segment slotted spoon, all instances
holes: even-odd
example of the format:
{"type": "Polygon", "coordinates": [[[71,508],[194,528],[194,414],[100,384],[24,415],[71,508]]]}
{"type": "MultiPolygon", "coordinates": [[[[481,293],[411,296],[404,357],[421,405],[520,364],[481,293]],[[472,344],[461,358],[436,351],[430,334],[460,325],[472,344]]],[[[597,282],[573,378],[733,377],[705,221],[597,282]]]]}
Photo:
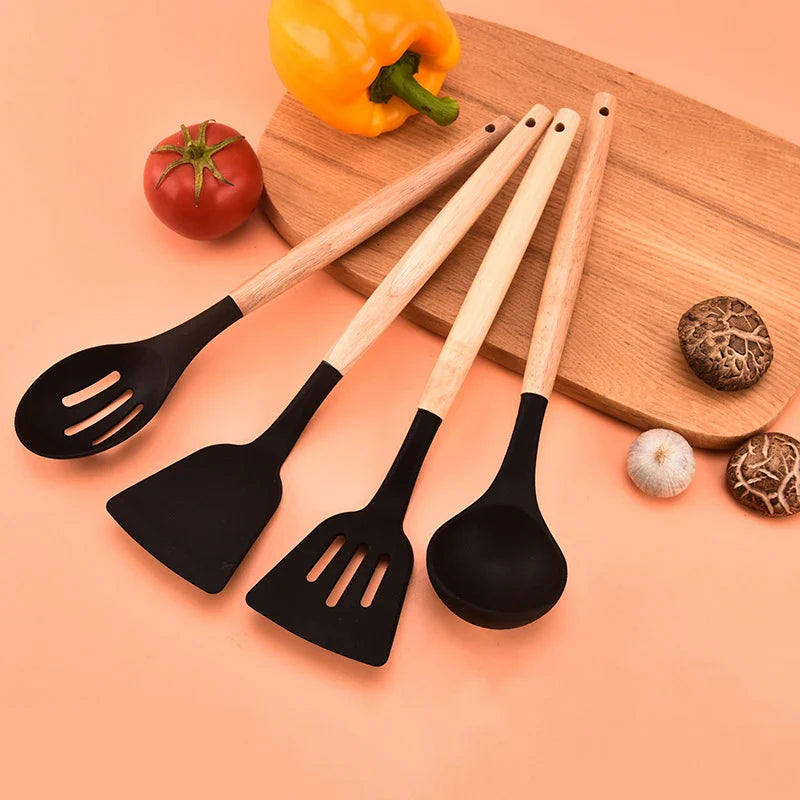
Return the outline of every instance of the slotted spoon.
{"type": "Polygon", "coordinates": [[[566,587],[567,564],[539,509],[535,488],[536,459],[542,422],[562,353],[588,249],[609,147],[617,102],[613,96],[603,92],[595,97],[545,279],[531,342],[518,414],[508,449],[496,478],[481,498],[443,525],[433,535],[427,549],[427,572],[437,595],[455,613],[470,623],[489,628],[510,628],[525,625],[541,617],[555,605],[566,587]]]}
{"type": "Polygon", "coordinates": [[[473,281],[430,378],[418,410],[400,450],[379,490],[364,509],[331,517],[319,525],[248,593],[247,602],[252,608],[293,633],[334,652],[377,667],[388,660],[413,564],[413,550],[403,530],[403,521],[419,471],[440,424],[478,352],[522,258],[556,180],[580,121],[574,111],[562,109],[551,126],[523,179],[473,281]],[[330,596],[357,552],[363,557],[339,598],[330,596]],[[369,603],[363,598],[381,559],[386,567],[369,603]],[[313,580],[310,576],[337,539],[341,547],[313,580]]]}
{"type": "Polygon", "coordinates": [[[246,445],[223,444],[208,447],[192,454],[113,497],[106,506],[110,514],[138,542],[170,569],[209,593],[222,590],[277,508],[282,494],[280,468],[308,422],[341,377],[385,329],[435,271],[491,201],[545,129],[553,115],[544,106],[537,106],[491,153],[428,226],[370,296],[338,342],[274,424],[256,440],[246,445]]]}
{"type": "Polygon", "coordinates": [[[66,357],[45,371],[26,391],[17,408],[15,422],[16,435],[29,450],[41,456],[62,459],[93,455],[118,445],[143,428],[154,417],[185,368],[206,344],[237,320],[250,313],[317,270],[329,264],[405,213],[446,183],[459,169],[493,148],[512,127],[507,117],[499,117],[447,150],[381,190],[317,232],[201,314],[160,335],[137,342],[94,347],[66,357]],[[110,377],[119,376],[102,390],[67,406],[70,397],[110,377]]]}

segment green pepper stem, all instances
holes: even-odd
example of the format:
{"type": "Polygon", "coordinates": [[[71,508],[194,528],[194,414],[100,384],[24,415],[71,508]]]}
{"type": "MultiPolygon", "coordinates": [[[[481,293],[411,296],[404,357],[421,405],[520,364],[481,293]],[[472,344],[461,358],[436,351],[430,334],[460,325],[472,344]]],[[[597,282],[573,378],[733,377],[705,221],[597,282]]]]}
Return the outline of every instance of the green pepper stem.
{"type": "Polygon", "coordinates": [[[443,127],[455,122],[459,114],[459,103],[451,97],[438,97],[423,87],[414,77],[419,68],[420,56],[408,50],[397,62],[382,68],[369,90],[370,101],[378,103],[386,103],[393,96],[397,96],[416,110],[426,115],[443,127]]]}

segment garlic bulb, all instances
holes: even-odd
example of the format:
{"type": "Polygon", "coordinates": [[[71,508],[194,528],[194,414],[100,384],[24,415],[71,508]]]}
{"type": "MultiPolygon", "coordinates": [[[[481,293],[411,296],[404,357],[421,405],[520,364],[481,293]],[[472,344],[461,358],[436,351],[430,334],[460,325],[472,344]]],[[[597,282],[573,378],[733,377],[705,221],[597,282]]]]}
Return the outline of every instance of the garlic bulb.
{"type": "Polygon", "coordinates": [[[693,451],[689,444],[679,433],[666,429],[651,429],[641,434],[632,444],[629,450],[627,461],[627,472],[634,484],[643,492],[653,497],[672,497],[684,491],[690,485],[695,473],[695,461],[693,451]]]}

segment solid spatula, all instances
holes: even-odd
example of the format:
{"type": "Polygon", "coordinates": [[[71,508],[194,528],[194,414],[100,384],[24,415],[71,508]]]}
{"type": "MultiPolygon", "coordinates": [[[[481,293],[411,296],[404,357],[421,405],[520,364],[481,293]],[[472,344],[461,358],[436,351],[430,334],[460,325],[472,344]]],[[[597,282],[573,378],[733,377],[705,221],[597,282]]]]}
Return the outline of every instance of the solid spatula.
{"type": "Polygon", "coordinates": [[[360,310],[326,360],[322,362],[276,422],[261,436],[247,445],[220,444],[200,450],[123,491],[108,502],[108,511],[134,539],[176,573],[208,592],[221,591],[278,506],[281,496],[280,468],[305,426],[340,378],[398,314],[451,251],[491,201],[543,131],[553,115],[542,106],[536,106],[526,118],[535,124],[520,123],[492,152],[417,239],[360,310]]]}
{"type": "Polygon", "coordinates": [[[512,280],[553,187],[580,121],[573,111],[560,110],[523,179],[473,281],[433,371],[415,417],[389,473],[368,506],[358,511],[333,516],[319,525],[246,595],[249,606],[293,633],[327,649],[377,667],[388,660],[413,564],[413,551],[402,527],[405,514],[421,466],[436,432],[471,365],[512,280]],[[350,563],[361,559],[338,599],[333,593],[350,563]],[[365,597],[381,560],[386,568],[370,597],[365,597]]]}
{"type": "Polygon", "coordinates": [[[518,414],[507,453],[491,486],[477,501],[439,528],[430,540],[427,551],[427,570],[433,587],[444,603],[455,613],[471,623],[488,628],[511,628],[530,623],[549,611],[559,599],[567,582],[567,564],[539,509],[535,491],[536,456],[544,413],[553,387],[587,253],[610,141],[617,100],[606,93],[595,96],[575,171],[547,271],[531,342],[518,414]]]}
{"type": "Polygon", "coordinates": [[[201,314],[158,336],[132,343],[105,345],[84,350],[65,358],[46,370],[26,391],[17,408],[14,425],[19,439],[28,449],[41,456],[62,459],[80,457],[102,452],[128,439],[152,419],[189,363],[208,342],[237,320],[274,298],[313,272],[329,264],[405,213],[446,183],[458,170],[495,146],[512,127],[507,117],[499,117],[446,151],[381,190],[317,232],[201,314]]]}

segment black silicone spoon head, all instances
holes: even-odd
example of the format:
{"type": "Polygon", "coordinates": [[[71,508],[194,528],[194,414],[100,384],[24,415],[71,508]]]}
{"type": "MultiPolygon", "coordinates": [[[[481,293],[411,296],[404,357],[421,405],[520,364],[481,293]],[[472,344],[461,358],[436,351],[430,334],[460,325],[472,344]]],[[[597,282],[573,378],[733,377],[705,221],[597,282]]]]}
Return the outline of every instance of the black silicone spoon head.
{"type": "Polygon", "coordinates": [[[549,611],[562,595],[567,579],[567,565],[563,554],[544,521],[536,502],[534,479],[539,434],[547,400],[539,395],[523,393],[515,428],[504,462],[491,486],[481,498],[439,528],[429,542],[426,561],[429,577],[438,597],[456,614],[472,624],[489,628],[514,628],[533,622],[549,611]]]}
{"type": "Polygon", "coordinates": [[[363,509],[334,516],[320,524],[269,572],[247,595],[247,603],[259,613],[306,640],[336,653],[373,666],[382,666],[389,658],[413,565],[413,551],[402,525],[413,488],[425,457],[441,421],[439,417],[425,410],[419,410],[389,473],[371,502],[363,509]]]}
{"type": "Polygon", "coordinates": [[[342,376],[328,363],[322,362],[276,421],[258,439],[246,445],[220,444],[204,448],[159,471],[111,498],[107,504],[108,512],[130,536],[172,571],[209,593],[217,593],[224,588],[278,507],[282,495],[281,466],[313,415],[342,376]]]}
{"type": "Polygon", "coordinates": [[[230,296],[185,323],[158,336],[136,342],[93,347],[64,358],[45,371],[25,392],[16,410],[15,428],[21,443],[37,455],[59,459],[82,457],[105,451],[121,443],[140,430],[154,417],[182,372],[198,352],[220,332],[243,315],[230,296]]]}

